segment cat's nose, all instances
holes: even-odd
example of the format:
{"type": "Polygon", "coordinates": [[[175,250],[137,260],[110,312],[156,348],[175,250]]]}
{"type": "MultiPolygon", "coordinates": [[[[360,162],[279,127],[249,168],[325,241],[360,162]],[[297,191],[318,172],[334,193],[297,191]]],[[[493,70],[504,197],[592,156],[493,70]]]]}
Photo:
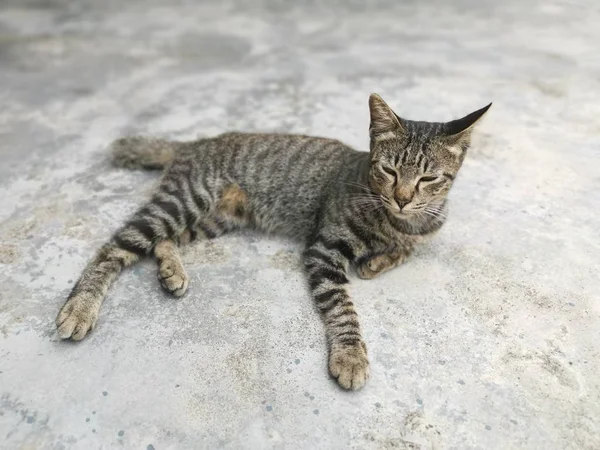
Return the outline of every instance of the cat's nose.
{"type": "Polygon", "coordinates": [[[407,186],[401,186],[394,190],[394,199],[401,211],[407,204],[411,202],[414,196],[414,192],[407,186]]]}
{"type": "Polygon", "coordinates": [[[401,199],[395,198],[396,202],[400,209],[401,211],[409,202],[410,204],[410,200],[401,199]]]}

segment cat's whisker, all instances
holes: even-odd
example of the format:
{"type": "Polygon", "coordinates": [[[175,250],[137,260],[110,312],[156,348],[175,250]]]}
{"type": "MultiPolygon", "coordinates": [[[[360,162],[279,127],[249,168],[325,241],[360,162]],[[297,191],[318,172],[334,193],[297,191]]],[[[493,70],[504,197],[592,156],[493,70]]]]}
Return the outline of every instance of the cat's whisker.
{"type": "Polygon", "coordinates": [[[370,187],[367,185],[359,182],[353,181],[341,181],[341,183],[345,184],[350,185],[367,188],[368,189],[370,190],[370,187]]]}
{"type": "Polygon", "coordinates": [[[438,214],[445,215],[448,213],[443,209],[441,208],[430,208],[426,207],[425,210],[438,214]]]}
{"type": "Polygon", "coordinates": [[[365,198],[366,199],[371,199],[379,201],[380,200],[378,196],[365,194],[358,194],[350,196],[353,199],[361,199],[365,198]]]}
{"type": "Polygon", "coordinates": [[[370,187],[361,183],[355,182],[340,181],[342,182],[339,182],[348,186],[360,188],[368,193],[375,195],[370,187]]]}
{"type": "Polygon", "coordinates": [[[380,203],[375,202],[371,201],[364,201],[360,202],[353,202],[352,204],[356,206],[385,206],[380,203]]]}
{"type": "Polygon", "coordinates": [[[426,209],[421,212],[423,213],[434,218],[444,220],[448,217],[446,215],[439,212],[439,211],[436,212],[429,210],[426,209]]]}
{"type": "Polygon", "coordinates": [[[435,219],[439,219],[439,216],[438,216],[426,211],[423,211],[423,215],[424,214],[427,216],[431,217],[435,219]]]}

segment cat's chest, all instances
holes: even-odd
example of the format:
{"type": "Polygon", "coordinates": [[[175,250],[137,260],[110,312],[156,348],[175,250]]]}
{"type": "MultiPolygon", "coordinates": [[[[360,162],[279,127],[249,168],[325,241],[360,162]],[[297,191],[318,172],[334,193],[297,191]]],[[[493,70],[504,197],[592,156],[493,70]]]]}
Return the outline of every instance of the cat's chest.
{"type": "MultiPolygon", "coordinates": [[[[427,235],[424,236],[420,235],[411,235],[400,233],[395,233],[395,234],[387,236],[389,238],[385,241],[380,243],[377,247],[381,246],[387,249],[391,249],[399,247],[412,248],[427,241],[430,237],[427,235]]],[[[381,249],[372,249],[375,250],[383,250],[381,249]]]]}
{"type": "Polygon", "coordinates": [[[401,250],[407,252],[411,252],[415,247],[428,241],[433,237],[437,230],[428,233],[420,234],[413,234],[400,232],[392,227],[384,226],[380,228],[380,233],[381,239],[370,242],[365,253],[372,254],[392,253],[401,250]]]}

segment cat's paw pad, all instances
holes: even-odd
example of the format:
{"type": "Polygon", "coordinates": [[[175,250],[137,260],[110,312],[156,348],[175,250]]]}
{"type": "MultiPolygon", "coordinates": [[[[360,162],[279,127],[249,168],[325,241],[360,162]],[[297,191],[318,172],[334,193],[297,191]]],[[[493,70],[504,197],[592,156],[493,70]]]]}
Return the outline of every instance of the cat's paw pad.
{"type": "Polygon", "coordinates": [[[333,347],[329,359],[329,370],[332,376],[336,378],[339,385],[345,389],[357,390],[363,387],[369,377],[369,363],[364,345],[362,342],[356,345],[350,346],[333,347]]]}
{"type": "Polygon", "coordinates": [[[175,296],[179,297],[185,294],[187,290],[189,282],[189,279],[183,267],[179,262],[172,260],[166,260],[161,262],[158,274],[158,278],[163,288],[175,296]]]}
{"type": "Polygon", "coordinates": [[[65,339],[71,339],[77,341],[82,340],[95,326],[98,316],[98,302],[91,298],[89,293],[80,293],[70,298],[61,309],[56,319],[56,324],[60,338],[65,339]]]}

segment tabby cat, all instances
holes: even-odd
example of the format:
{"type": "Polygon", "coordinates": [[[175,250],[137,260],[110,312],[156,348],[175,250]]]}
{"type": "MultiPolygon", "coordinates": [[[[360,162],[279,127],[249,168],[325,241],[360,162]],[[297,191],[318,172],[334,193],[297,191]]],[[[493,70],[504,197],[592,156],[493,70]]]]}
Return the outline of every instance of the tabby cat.
{"type": "Polygon", "coordinates": [[[212,239],[232,230],[248,227],[296,239],[305,243],[303,262],[311,295],[324,320],[329,351],[329,371],[344,389],[360,389],[369,377],[367,352],[355,308],[346,290],[348,269],[352,264],[361,278],[370,279],[404,262],[416,245],[441,227],[447,215],[446,198],[465,156],[473,126],[489,108],[491,104],[460,119],[444,123],[417,122],[399,118],[378,94],[369,97],[370,119],[370,153],[357,151],[336,140],[298,135],[229,133],[190,142],[178,142],[140,137],[122,138],[111,144],[114,163],[122,168],[165,169],[162,178],[150,201],[138,210],[87,265],[57,317],[56,322],[61,339],[81,340],[95,327],[100,307],[110,285],[124,267],[131,265],[144,256],[154,255],[158,265],[158,278],[163,288],[179,298],[188,289],[188,278],[177,247],[198,238],[212,239]]]}

